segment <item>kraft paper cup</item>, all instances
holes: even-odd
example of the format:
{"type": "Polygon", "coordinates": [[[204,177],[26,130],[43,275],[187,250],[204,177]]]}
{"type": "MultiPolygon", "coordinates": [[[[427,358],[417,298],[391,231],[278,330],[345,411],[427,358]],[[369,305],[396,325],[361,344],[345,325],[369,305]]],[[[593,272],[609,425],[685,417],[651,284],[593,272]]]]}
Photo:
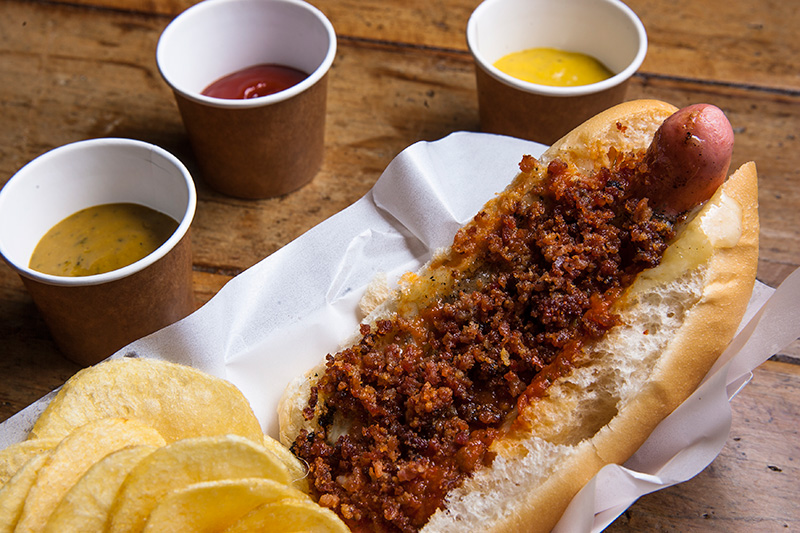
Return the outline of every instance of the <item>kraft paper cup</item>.
{"type": "Polygon", "coordinates": [[[70,144],[52,150],[38,157],[19,170],[0,191],[0,254],[20,276],[62,353],[82,366],[97,363],[131,342],[182,318],[194,310],[191,249],[189,229],[196,209],[196,194],[193,180],[184,165],[172,155],[159,147],[140,141],[125,139],[95,139],[70,144]],[[30,257],[40,238],[58,222],[82,209],[106,203],[138,203],[167,214],[179,222],[178,228],[163,245],[146,257],[126,267],[98,275],[71,277],[44,274],[29,268],[30,257]]]}
{"type": "Polygon", "coordinates": [[[632,10],[618,0],[486,0],[477,7],[470,17],[467,28],[467,42],[475,63],[481,129],[486,132],[504,134],[550,144],[592,116],[623,101],[628,82],[644,60],[647,49],[647,39],[644,26],[632,10]],[[508,53],[539,47],[547,47],[588,54],[600,60],[614,73],[613,77],[598,83],[572,87],[553,87],[523,81],[506,74],[492,65],[508,53]]]}
{"type": "Polygon", "coordinates": [[[236,197],[254,199],[273,197],[291,192],[310,182],[318,171],[323,161],[327,87],[327,75],[336,54],[336,37],[332,25],[318,9],[300,0],[205,0],[186,10],[169,24],[159,39],[156,56],[158,67],[165,81],[172,89],[203,177],[210,186],[219,192],[236,197]],[[251,99],[233,100],[209,97],[201,94],[211,83],[227,75],[257,64],[277,64],[293,67],[309,74],[301,83],[275,94],[251,99]]]}

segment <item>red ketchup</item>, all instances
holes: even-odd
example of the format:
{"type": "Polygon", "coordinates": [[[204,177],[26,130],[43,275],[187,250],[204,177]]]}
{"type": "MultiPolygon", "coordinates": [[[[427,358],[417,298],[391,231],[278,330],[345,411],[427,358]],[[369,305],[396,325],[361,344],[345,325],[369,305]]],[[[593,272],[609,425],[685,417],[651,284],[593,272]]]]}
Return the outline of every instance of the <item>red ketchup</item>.
{"type": "Polygon", "coordinates": [[[306,78],[307,74],[294,68],[276,64],[259,64],[238,71],[221,78],[211,84],[202,91],[202,95],[225,99],[247,99],[265,96],[285,90],[297,84],[306,78]]]}

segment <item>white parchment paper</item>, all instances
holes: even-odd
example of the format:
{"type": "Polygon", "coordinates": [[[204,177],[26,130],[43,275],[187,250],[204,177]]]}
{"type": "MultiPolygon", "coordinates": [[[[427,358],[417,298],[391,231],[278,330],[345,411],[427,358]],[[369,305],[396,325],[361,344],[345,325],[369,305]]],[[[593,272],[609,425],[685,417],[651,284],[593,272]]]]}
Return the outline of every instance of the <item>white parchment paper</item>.
{"type": "MultiPolygon", "coordinates": [[[[368,283],[378,274],[386,273],[391,286],[402,273],[419,268],[439,248],[450,244],[457,229],[469,220],[487,200],[504,188],[517,173],[522,154],[541,155],[544,145],[498,135],[458,132],[435,142],[419,142],[406,149],[391,162],[371,191],[361,199],[231,280],[206,305],[180,322],[133,343],[113,356],[135,354],[188,364],[231,381],[248,397],[266,433],[277,436],[276,405],[287,382],[318,363],[356,331],[361,318],[356,307],[368,283]]],[[[706,467],[722,449],[730,429],[730,400],[749,380],[755,367],[800,336],[800,317],[796,303],[800,294],[800,270],[775,290],[758,283],[738,336],[707,377],[700,389],[663,423],[626,465],[605,467],[576,497],[557,527],[560,532],[601,531],[641,495],[687,480],[706,467]]],[[[0,425],[0,448],[23,439],[50,398],[52,393],[0,425]]]]}

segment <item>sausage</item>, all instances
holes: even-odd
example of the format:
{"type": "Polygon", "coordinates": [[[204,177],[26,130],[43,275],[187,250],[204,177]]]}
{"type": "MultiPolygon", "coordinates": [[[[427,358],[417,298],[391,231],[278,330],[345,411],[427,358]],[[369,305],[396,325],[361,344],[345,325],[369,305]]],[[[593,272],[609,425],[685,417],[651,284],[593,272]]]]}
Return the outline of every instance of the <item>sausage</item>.
{"type": "Polygon", "coordinates": [[[649,198],[651,207],[657,211],[672,215],[684,212],[707,201],[725,180],[731,160],[733,145],[733,131],[730,123],[723,112],[717,107],[709,104],[696,104],[681,109],[666,119],[658,129],[643,161],[646,166],[645,177],[640,185],[642,194],[649,198]]]}

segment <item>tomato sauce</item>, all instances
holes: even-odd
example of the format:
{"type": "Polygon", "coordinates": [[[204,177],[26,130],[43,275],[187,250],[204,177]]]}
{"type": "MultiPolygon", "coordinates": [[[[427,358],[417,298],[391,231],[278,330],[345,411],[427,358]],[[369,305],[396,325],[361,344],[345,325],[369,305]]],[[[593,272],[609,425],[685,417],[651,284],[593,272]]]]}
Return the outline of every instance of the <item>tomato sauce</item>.
{"type": "Polygon", "coordinates": [[[259,64],[235,72],[219,79],[211,84],[202,91],[202,95],[225,99],[248,99],[266,96],[285,90],[299,83],[309,76],[305,72],[291,67],[275,64],[259,64]]]}

